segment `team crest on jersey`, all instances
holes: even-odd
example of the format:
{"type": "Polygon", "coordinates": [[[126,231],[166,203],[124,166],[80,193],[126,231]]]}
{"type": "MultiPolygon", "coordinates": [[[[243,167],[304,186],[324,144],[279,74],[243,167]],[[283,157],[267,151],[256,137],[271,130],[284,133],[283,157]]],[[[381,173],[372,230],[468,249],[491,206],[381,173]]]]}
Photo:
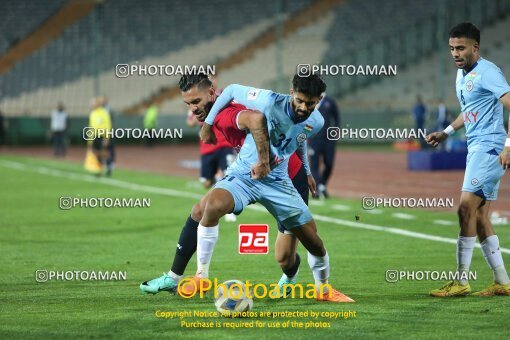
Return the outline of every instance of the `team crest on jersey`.
{"type": "Polygon", "coordinates": [[[471,184],[475,186],[479,183],[478,179],[477,178],[473,178],[471,181],[471,184]]]}
{"type": "Polygon", "coordinates": [[[257,97],[260,91],[260,89],[253,89],[248,92],[248,98],[246,99],[251,100],[255,100],[257,97]]]}
{"type": "Polygon", "coordinates": [[[298,143],[302,143],[303,142],[307,139],[307,135],[304,133],[300,133],[297,137],[296,139],[298,143]]]}
{"type": "Polygon", "coordinates": [[[474,86],[473,82],[474,81],[470,80],[466,82],[466,86],[465,86],[467,91],[469,92],[472,91],[472,90],[474,86]]]}

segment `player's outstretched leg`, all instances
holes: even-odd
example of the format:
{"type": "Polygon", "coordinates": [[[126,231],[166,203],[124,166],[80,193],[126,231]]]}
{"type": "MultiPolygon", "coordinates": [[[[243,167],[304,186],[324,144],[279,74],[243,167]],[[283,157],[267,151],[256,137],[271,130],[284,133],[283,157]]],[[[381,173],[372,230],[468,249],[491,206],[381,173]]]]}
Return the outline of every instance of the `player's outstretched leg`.
{"type": "Polygon", "coordinates": [[[296,284],[300,262],[300,256],[296,252],[298,241],[297,237],[292,234],[285,233],[285,228],[279,224],[279,230],[275,247],[275,257],[277,261],[282,269],[283,273],[278,283],[281,296],[289,295],[292,291],[292,285],[296,284]],[[286,292],[283,291],[283,287],[286,287],[286,292]]]}
{"type": "Polygon", "coordinates": [[[168,273],[165,273],[161,276],[152,280],[146,281],[140,284],[140,290],[145,293],[155,294],[161,291],[166,291],[175,293],[179,282],[182,278],[188,263],[196,250],[197,244],[197,231],[200,219],[202,218],[203,206],[207,197],[207,195],[203,197],[200,203],[193,206],[192,211],[185,224],[181,232],[177,246],[175,255],[171,269],[168,273]]]}
{"type": "Polygon", "coordinates": [[[206,291],[210,289],[209,281],[205,281],[201,282],[201,279],[205,279],[209,277],[209,268],[214,248],[218,238],[219,228],[219,219],[228,213],[232,212],[234,208],[234,200],[231,193],[225,189],[214,188],[207,196],[204,207],[202,218],[198,226],[197,233],[197,271],[194,279],[195,285],[191,284],[183,285],[182,289],[185,294],[196,289],[194,287],[201,287],[206,291]]]}
{"type": "Polygon", "coordinates": [[[484,205],[478,209],[477,218],[477,232],[481,245],[482,253],[493,273],[494,282],[484,290],[471,294],[477,296],[510,295],[510,280],[504,264],[500,248],[498,236],[495,233],[489,217],[489,213],[490,201],[486,201],[484,205]]]}
{"type": "Polygon", "coordinates": [[[298,238],[303,245],[308,251],[308,262],[313,274],[317,291],[317,300],[320,301],[343,302],[355,302],[353,299],[334,289],[328,284],[329,272],[329,257],[321,239],[317,233],[316,225],[313,219],[299,227],[291,229],[292,231],[298,238]]]}
{"type": "Polygon", "coordinates": [[[471,288],[468,282],[469,270],[471,263],[473,251],[475,245],[476,237],[477,209],[481,206],[483,199],[480,197],[470,192],[462,192],[458,212],[460,228],[460,233],[457,242],[457,280],[449,282],[440,288],[430,291],[430,295],[437,297],[448,297],[469,295],[471,292],[471,288]]]}

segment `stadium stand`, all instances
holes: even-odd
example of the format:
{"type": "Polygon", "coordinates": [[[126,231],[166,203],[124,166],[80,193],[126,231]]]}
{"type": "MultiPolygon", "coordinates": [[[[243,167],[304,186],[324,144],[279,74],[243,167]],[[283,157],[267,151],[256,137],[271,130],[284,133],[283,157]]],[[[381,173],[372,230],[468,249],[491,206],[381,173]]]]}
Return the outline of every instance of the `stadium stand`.
{"type": "Polygon", "coordinates": [[[0,1],[0,55],[4,54],[8,49],[22,39],[39,26],[59,8],[60,8],[66,0],[50,0],[44,1],[19,0],[15,1],[0,1]]]}
{"type": "MultiPolygon", "coordinates": [[[[235,8],[229,0],[220,0],[213,3],[202,0],[179,4],[178,11],[163,0],[157,0],[146,3],[135,0],[110,0],[101,5],[91,14],[65,30],[63,34],[30,56],[16,64],[11,70],[0,77],[1,106],[7,114],[44,113],[57,101],[63,98],[69,99],[68,111],[72,114],[84,114],[90,94],[94,91],[93,75],[99,71],[102,85],[110,90],[109,84],[102,82],[111,76],[117,63],[153,63],[157,61],[164,64],[176,63],[176,54],[189,64],[192,54],[197,63],[214,63],[232,48],[242,44],[269,27],[275,15],[275,2],[267,1],[266,6],[246,0],[236,2],[235,8]],[[215,39],[223,40],[224,49],[205,47],[215,39]],[[101,56],[99,62],[94,62],[99,51],[101,56]],[[197,54],[197,44],[203,47],[197,54]]],[[[125,82],[122,96],[109,92],[111,106],[120,107],[129,105],[132,98],[140,99],[159,87],[147,88],[152,82],[142,80],[141,82],[125,82]]],[[[287,11],[292,12],[302,8],[310,0],[287,1],[287,11]]]]}

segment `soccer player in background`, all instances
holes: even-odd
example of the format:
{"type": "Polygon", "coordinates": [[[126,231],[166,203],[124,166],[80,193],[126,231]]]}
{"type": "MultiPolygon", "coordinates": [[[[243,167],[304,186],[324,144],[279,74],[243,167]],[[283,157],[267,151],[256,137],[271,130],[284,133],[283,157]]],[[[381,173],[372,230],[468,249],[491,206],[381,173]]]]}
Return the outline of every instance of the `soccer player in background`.
{"type": "MultiPolygon", "coordinates": [[[[181,232],[179,240],[171,270],[161,277],[141,284],[140,288],[143,292],[154,293],[166,290],[170,291],[174,290],[181,278],[189,261],[195,252],[197,244],[197,232],[198,224],[202,216],[206,200],[206,196],[201,202],[193,207],[192,212],[181,232]]],[[[216,116],[213,128],[216,137],[220,135],[230,143],[229,145],[239,151],[247,135],[246,128],[255,128],[261,123],[262,113],[248,110],[243,105],[231,103],[216,116]]],[[[211,93],[215,88],[209,77],[203,74],[182,76],[179,85],[185,102],[198,122],[203,122],[216,98],[217,92],[211,93]]],[[[282,225],[278,224],[279,233],[276,241],[275,256],[284,272],[279,282],[280,286],[296,283],[298,269],[300,264],[300,258],[296,251],[297,247],[297,238],[282,225]]],[[[289,176],[305,203],[307,203],[309,188],[315,196],[316,193],[315,182],[311,175],[307,176],[307,172],[295,152],[289,160],[289,176]]]]}
{"type": "Polygon", "coordinates": [[[276,165],[267,177],[257,180],[250,176],[250,166],[258,162],[252,135],[247,136],[238,156],[223,178],[208,195],[208,199],[198,229],[197,252],[197,273],[194,280],[200,285],[200,280],[209,277],[209,267],[218,235],[220,218],[229,212],[240,213],[247,205],[257,202],[261,203],[274,217],[297,237],[308,251],[308,262],[314,277],[319,300],[337,302],[355,302],[351,298],[328,286],[329,268],[329,257],[321,239],[317,233],[317,229],[308,207],[293,186],[287,172],[288,159],[297,149],[304,165],[307,156],[306,147],[306,140],[316,134],[323,127],[324,119],[315,108],[327,86],[317,74],[304,77],[294,75],[290,95],[284,95],[265,90],[236,85],[229,85],[215,102],[201,130],[201,138],[206,142],[210,142],[214,137],[211,128],[218,113],[222,108],[233,100],[248,107],[263,112],[267,122],[272,160],[276,165]]]}
{"type": "Polygon", "coordinates": [[[311,164],[311,170],[313,177],[317,179],[318,183],[317,189],[318,191],[318,196],[328,198],[327,184],[332,172],[334,164],[336,152],[336,140],[329,140],[327,133],[329,127],[340,127],[340,115],[337,106],[332,98],[327,95],[324,95],[317,108],[324,118],[324,127],[318,132],[316,136],[310,139],[308,144],[311,164]],[[321,160],[323,164],[323,168],[321,174],[319,171],[321,160]]]}
{"type": "Polygon", "coordinates": [[[501,179],[510,164],[510,132],[506,134],[503,123],[503,106],[510,110],[510,87],[500,69],[493,63],[481,57],[479,53],[480,41],[480,30],[471,23],[462,23],[450,29],[449,38],[450,51],[458,70],[456,81],[456,91],[461,107],[461,112],[457,119],[443,131],[430,133],[425,140],[434,147],[445,140],[458,129],[465,126],[468,145],[466,168],[458,212],[460,228],[457,244],[457,279],[429,293],[433,296],[443,297],[467,295],[472,292],[467,279],[477,235],[481,245],[483,254],[489,266],[493,270],[494,283],[484,290],[472,294],[480,296],[510,295],[510,281],[503,261],[498,238],[491,223],[489,216],[490,202],[496,200],[501,179]]]}

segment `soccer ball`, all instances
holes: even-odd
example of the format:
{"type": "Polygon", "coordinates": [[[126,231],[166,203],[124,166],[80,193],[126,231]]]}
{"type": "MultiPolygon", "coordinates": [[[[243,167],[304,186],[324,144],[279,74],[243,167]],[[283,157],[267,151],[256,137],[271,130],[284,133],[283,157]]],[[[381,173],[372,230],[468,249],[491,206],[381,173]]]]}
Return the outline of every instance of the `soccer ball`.
{"type": "Polygon", "coordinates": [[[227,317],[236,316],[242,316],[241,313],[251,311],[253,304],[252,298],[248,298],[246,286],[240,280],[229,280],[218,286],[215,296],[215,306],[218,312],[227,317]]]}

